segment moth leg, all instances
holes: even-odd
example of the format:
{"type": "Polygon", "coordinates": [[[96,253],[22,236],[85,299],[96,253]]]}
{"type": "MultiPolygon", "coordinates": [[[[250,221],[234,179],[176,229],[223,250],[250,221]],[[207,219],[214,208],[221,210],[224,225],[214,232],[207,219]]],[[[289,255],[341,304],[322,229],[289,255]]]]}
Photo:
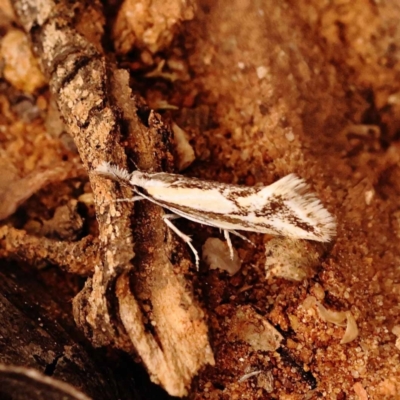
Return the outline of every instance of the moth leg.
{"type": "Polygon", "coordinates": [[[132,198],[128,198],[120,199],[115,200],[114,202],[134,202],[139,201],[145,199],[141,196],[133,196],[132,198]]]}
{"type": "Polygon", "coordinates": [[[255,243],[243,235],[234,230],[229,230],[229,233],[231,233],[235,235],[248,242],[254,246],[256,246],[255,243]]]}
{"type": "Polygon", "coordinates": [[[170,220],[181,218],[183,218],[179,215],[175,214],[165,214],[163,218],[168,218],[170,220]]]}
{"type": "Polygon", "coordinates": [[[141,196],[134,196],[130,198],[126,198],[120,199],[112,200],[107,204],[110,204],[120,202],[128,202],[132,203],[137,201],[145,199],[141,196]]]}
{"type": "Polygon", "coordinates": [[[229,249],[230,255],[231,260],[235,259],[234,258],[233,246],[229,235],[230,231],[226,230],[223,230],[224,236],[225,238],[229,249]]]}
{"type": "Polygon", "coordinates": [[[199,270],[199,258],[197,250],[194,247],[191,242],[192,239],[187,235],[180,231],[180,230],[169,220],[178,218],[180,217],[174,214],[166,214],[163,216],[163,220],[168,227],[173,231],[189,246],[193,253],[194,254],[196,266],[197,270],[199,270]]]}

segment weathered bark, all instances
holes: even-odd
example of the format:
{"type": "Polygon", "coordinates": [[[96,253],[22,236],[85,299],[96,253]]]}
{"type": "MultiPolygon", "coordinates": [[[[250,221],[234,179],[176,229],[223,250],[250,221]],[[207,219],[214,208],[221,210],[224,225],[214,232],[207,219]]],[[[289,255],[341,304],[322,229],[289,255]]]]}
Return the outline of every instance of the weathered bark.
{"type": "Polygon", "coordinates": [[[95,346],[112,344],[130,353],[137,352],[144,362],[154,381],[162,384],[170,394],[181,396],[185,394],[192,378],[204,364],[213,363],[213,355],[208,341],[206,325],[203,312],[193,297],[191,286],[183,277],[182,271],[186,273],[191,263],[179,257],[175,267],[170,261],[172,252],[182,253],[184,249],[173,244],[162,221],[163,209],[145,202],[138,205],[133,219],[133,205],[113,202],[118,198],[130,196],[130,192],[89,172],[102,161],[109,161],[127,168],[132,158],[141,170],[171,170],[173,165],[170,149],[171,133],[168,127],[136,97],[132,95],[127,72],[116,70],[115,64],[105,58],[101,44],[103,20],[101,5],[96,2],[83,2],[72,4],[68,2],[16,1],[13,5],[24,28],[30,36],[42,70],[49,80],[50,88],[56,99],[62,117],[76,144],[84,166],[88,172],[94,195],[99,226],[100,260],[92,257],[94,276],[87,280],[84,290],[74,299],[74,318],[95,346]],[[144,325],[145,318],[154,326],[154,337],[144,325]],[[132,235],[132,221],[136,232],[132,235]]]}
{"type": "Polygon", "coordinates": [[[0,272],[0,350],[0,394],[7,394],[13,398],[59,398],[57,386],[49,385],[46,390],[43,386],[43,374],[68,383],[92,398],[112,400],[120,396],[124,398],[138,398],[134,382],[129,375],[122,374],[113,370],[110,360],[90,349],[89,345],[83,341],[75,327],[68,308],[60,304],[52,291],[38,281],[33,273],[20,268],[17,264],[7,264],[2,261],[0,272]],[[28,367],[37,371],[39,382],[35,379],[27,377],[25,372],[15,367],[28,367]],[[42,392],[42,397],[34,397],[38,390],[42,392]]]}
{"type": "Polygon", "coordinates": [[[52,400],[57,400],[61,398],[67,400],[89,400],[91,399],[75,388],[61,381],[42,375],[36,370],[19,367],[9,366],[0,364],[0,395],[2,399],[11,398],[15,400],[24,400],[28,399],[35,400],[47,399],[52,400]]]}

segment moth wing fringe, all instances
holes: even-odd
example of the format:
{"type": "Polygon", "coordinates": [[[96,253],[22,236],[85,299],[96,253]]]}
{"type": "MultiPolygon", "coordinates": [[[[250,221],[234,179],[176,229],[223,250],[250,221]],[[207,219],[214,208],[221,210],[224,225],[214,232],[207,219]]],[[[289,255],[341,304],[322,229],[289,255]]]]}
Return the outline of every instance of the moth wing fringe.
{"type": "Polygon", "coordinates": [[[274,196],[282,196],[286,203],[290,203],[291,207],[296,214],[311,219],[318,233],[318,238],[314,239],[323,242],[329,242],[336,234],[336,222],[334,218],[327,209],[326,210],[320,200],[316,197],[315,193],[308,191],[310,190],[308,184],[301,178],[294,174],[290,174],[272,184],[274,196]]]}

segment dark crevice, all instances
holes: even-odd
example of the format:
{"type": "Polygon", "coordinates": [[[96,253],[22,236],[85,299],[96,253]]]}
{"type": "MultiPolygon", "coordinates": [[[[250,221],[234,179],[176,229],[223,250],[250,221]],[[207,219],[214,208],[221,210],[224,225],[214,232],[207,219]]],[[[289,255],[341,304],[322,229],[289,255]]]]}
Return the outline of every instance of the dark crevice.
{"type": "Polygon", "coordinates": [[[46,375],[49,376],[53,376],[54,373],[57,366],[58,362],[63,356],[59,355],[55,357],[51,363],[47,364],[45,370],[42,372],[46,375]]]}
{"type": "Polygon", "coordinates": [[[281,348],[275,351],[281,355],[283,361],[292,367],[295,368],[303,380],[310,386],[311,390],[314,390],[317,386],[317,381],[315,377],[313,375],[311,371],[306,371],[301,367],[303,366],[299,365],[289,352],[283,348],[281,348]]]}

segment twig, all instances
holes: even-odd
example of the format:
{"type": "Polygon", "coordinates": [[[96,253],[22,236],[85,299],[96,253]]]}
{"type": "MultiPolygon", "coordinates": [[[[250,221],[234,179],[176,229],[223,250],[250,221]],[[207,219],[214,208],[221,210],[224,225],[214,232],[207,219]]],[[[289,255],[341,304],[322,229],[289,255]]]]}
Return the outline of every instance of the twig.
{"type": "Polygon", "coordinates": [[[89,236],[77,242],[69,242],[52,240],[45,237],[37,237],[27,234],[26,231],[16,229],[9,226],[2,226],[0,229],[0,257],[5,258],[12,258],[17,257],[31,263],[39,262],[44,260],[60,267],[67,272],[85,276],[93,274],[94,270],[94,266],[98,263],[99,253],[99,242],[89,236]]]}
{"type": "MultiPolygon", "coordinates": [[[[174,272],[170,260],[172,251],[178,254],[187,251],[171,243],[162,220],[163,210],[158,206],[143,202],[140,206],[141,213],[133,215],[132,205],[113,201],[131,195],[113,183],[90,173],[101,161],[109,161],[126,168],[128,159],[132,158],[142,170],[170,170],[173,164],[169,148],[171,133],[156,114],[149,111],[139,99],[133,96],[129,87],[129,76],[125,71],[117,70],[114,64],[105,59],[100,42],[104,20],[99,2],[82,1],[73,3],[61,1],[14,0],[14,6],[24,28],[29,34],[43,71],[48,78],[51,91],[55,95],[60,112],[78,148],[84,167],[88,172],[94,195],[99,226],[99,237],[101,245],[101,256],[92,278],[87,281],[84,289],[74,300],[74,315],[76,321],[96,345],[113,344],[127,351],[134,347],[145,362],[153,380],[162,384],[171,395],[184,396],[193,376],[205,363],[214,363],[203,312],[194,299],[188,282],[174,272]],[[155,328],[157,341],[143,324],[143,303],[151,306],[151,313],[147,317],[155,328]],[[165,363],[160,363],[149,354],[148,344],[162,354],[165,363]],[[131,220],[135,221],[134,237],[131,228],[131,220]],[[117,287],[117,300],[114,292],[117,287]]],[[[178,269],[185,270],[190,264],[182,258],[178,269]]]]}

